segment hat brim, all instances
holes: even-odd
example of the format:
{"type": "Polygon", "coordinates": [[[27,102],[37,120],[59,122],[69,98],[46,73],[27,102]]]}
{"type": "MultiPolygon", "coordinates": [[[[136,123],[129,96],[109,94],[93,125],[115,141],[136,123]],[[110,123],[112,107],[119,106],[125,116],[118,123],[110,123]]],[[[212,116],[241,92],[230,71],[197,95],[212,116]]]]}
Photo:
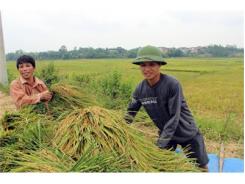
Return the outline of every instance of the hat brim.
{"type": "Polygon", "coordinates": [[[156,62],[160,64],[161,65],[165,65],[168,63],[163,60],[159,58],[145,57],[139,57],[141,58],[137,58],[131,63],[134,64],[138,65],[148,62],[156,62]]]}

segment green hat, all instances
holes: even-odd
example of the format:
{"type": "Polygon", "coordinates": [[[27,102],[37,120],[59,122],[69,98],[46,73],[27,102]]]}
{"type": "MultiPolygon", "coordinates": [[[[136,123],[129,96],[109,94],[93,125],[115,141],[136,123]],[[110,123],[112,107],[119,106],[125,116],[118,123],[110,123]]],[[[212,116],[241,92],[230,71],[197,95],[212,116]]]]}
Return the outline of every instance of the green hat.
{"type": "Polygon", "coordinates": [[[138,50],[137,57],[132,63],[138,65],[139,65],[145,62],[150,62],[152,61],[157,62],[161,65],[163,65],[167,64],[163,59],[161,50],[159,48],[152,46],[147,46],[143,47],[138,50]]]}

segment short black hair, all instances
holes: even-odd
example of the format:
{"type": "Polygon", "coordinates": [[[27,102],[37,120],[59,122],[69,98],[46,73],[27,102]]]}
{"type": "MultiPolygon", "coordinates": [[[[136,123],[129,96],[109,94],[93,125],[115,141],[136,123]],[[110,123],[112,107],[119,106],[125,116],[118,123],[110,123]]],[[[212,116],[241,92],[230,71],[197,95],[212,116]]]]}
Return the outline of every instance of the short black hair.
{"type": "Polygon", "coordinates": [[[17,59],[16,64],[17,69],[19,69],[19,65],[25,63],[30,63],[35,69],[36,64],[35,66],[35,61],[33,57],[27,55],[23,55],[21,56],[17,59]]]}

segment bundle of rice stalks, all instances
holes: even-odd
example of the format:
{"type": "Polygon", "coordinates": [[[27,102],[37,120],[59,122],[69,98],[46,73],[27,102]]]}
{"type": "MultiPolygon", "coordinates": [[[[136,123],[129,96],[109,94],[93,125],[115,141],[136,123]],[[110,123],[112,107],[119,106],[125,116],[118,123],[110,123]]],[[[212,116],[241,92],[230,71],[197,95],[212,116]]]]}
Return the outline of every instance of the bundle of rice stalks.
{"type": "MultiPolygon", "coordinates": [[[[53,97],[51,101],[50,101],[48,105],[50,112],[49,112],[52,116],[55,119],[59,117],[63,114],[63,116],[62,117],[66,115],[66,114],[74,109],[78,108],[82,108],[93,105],[96,105],[95,98],[90,94],[83,89],[79,87],[67,84],[61,83],[57,83],[59,84],[52,85],[50,91],[54,92],[53,93],[53,97]]],[[[44,103],[38,103],[40,104],[34,106],[34,111],[39,114],[43,114],[47,113],[47,109],[44,103]]]]}
{"type": "Polygon", "coordinates": [[[46,147],[38,151],[30,151],[26,153],[22,151],[17,152],[19,158],[13,158],[11,163],[16,166],[9,171],[14,172],[115,172],[121,169],[127,168],[125,164],[121,158],[114,158],[109,155],[103,155],[105,154],[98,155],[91,157],[92,149],[91,149],[86,152],[76,161],[61,151],[57,149],[49,147],[50,148],[46,147]]]}
{"type": "Polygon", "coordinates": [[[14,145],[10,145],[12,146],[2,147],[0,149],[0,172],[9,172],[9,171],[17,166],[14,162],[13,164],[13,160],[18,158],[18,155],[16,153],[17,149],[16,151],[16,146],[14,145]]]}
{"type": "Polygon", "coordinates": [[[15,133],[17,136],[19,140],[19,144],[22,148],[23,149],[32,150],[36,150],[44,146],[44,145],[47,146],[51,144],[52,143],[50,143],[53,136],[53,130],[54,130],[56,125],[54,122],[50,122],[46,120],[40,119],[38,121],[28,124],[27,124],[23,130],[23,131],[15,133]]]}
{"type": "Polygon", "coordinates": [[[11,163],[15,165],[16,166],[9,171],[11,172],[63,172],[67,170],[67,168],[69,168],[73,165],[71,165],[74,161],[68,157],[67,157],[63,154],[57,151],[50,149],[46,148],[48,149],[41,149],[37,151],[34,151],[30,150],[26,152],[18,150],[17,149],[16,154],[19,156],[12,159],[11,163]]]}
{"type": "Polygon", "coordinates": [[[174,154],[173,152],[166,150],[161,150],[145,137],[142,133],[125,123],[122,117],[118,112],[105,109],[98,107],[90,107],[85,109],[75,110],[61,122],[56,132],[54,139],[54,145],[56,146],[65,153],[75,159],[77,159],[93,145],[97,145],[93,152],[93,155],[97,155],[103,153],[110,153],[111,156],[118,157],[123,156],[125,160],[130,166],[128,169],[132,171],[145,171],[149,172],[162,171],[170,171],[174,172],[179,171],[197,171],[196,167],[190,163],[190,160],[182,156],[174,154]]]}
{"type": "Polygon", "coordinates": [[[5,131],[11,130],[15,130],[16,128],[20,128],[24,125],[30,122],[36,121],[39,117],[31,111],[33,111],[33,108],[30,106],[28,107],[23,108],[17,112],[5,112],[5,113],[1,119],[0,121],[5,131]]]}
{"type": "Polygon", "coordinates": [[[20,119],[21,121],[22,116],[21,118],[21,113],[15,112],[5,112],[3,116],[0,121],[1,121],[1,124],[3,128],[6,132],[8,130],[13,130],[15,127],[15,123],[19,121],[20,119]]]}
{"type": "Polygon", "coordinates": [[[6,134],[5,135],[1,135],[0,138],[0,147],[5,147],[9,145],[15,144],[18,140],[19,139],[15,136],[13,136],[6,134]]]}
{"type": "Polygon", "coordinates": [[[11,144],[16,144],[23,149],[28,149],[33,150],[38,148],[43,144],[47,144],[49,143],[53,133],[54,128],[57,124],[55,122],[51,121],[44,115],[36,114],[32,112],[32,107],[22,108],[19,112],[7,113],[5,113],[4,117],[1,119],[2,123],[12,127],[11,129],[8,128],[4,133],[4,134],[0,136],[0,145],[5,147],[11,144]]]}
{"type": "MultiPolygon", "coordinates": [[[[31,113],[27,113],[27,109],[23,109],[17,119],[13,120],[14,121],[10,122],[14,124],[14,129],[3,132],[0,137],[0,172],[8,172],[17,167],[18,163],[12,161],[22,159],[19,153],[34,152],[40,150],[44,146],[50,146],[51,139],[53,136],[53,131],[56,125],[55,122],[48,121],[45,117],[31,113]]],[[[11,113],[7,114],[6,113],[6,117],[11,117],[11,113]]]]}
{"type": "Polygon", "coordinates": [[[51,91],[54,92],[54,97],[53,101],[56,101],[56,104],[60,106],[62,104],[64,104],[64,107],[67,108],[74,108],[79,107],[83,108],[88,106],[95,105],[96,103],[93,96],[92,96],[83,90],[83,89],[76,86],[74,86],[66,84],[57,84],[52,86],[51,91]]]}

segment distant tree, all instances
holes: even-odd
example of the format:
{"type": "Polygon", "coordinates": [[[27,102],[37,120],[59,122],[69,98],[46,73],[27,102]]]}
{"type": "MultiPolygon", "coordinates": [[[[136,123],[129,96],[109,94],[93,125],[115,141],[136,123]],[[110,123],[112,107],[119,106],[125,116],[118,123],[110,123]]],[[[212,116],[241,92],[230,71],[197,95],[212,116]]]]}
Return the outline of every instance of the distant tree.
{"type": "MultiPolygon", "coordinates": [[[[99,58],[135,58],[137,55],[138,48],[130,49],[132,50],[127,50],[121,47],[111,48],[97,48],[95,49],[91,47],[84,48],[80,47],[74,47],[74,49],[69,51],[65,45],[63,45],[56,51],[34,52],[29,52],[27,53],[22,50],[16,50],[15,52],[9,53],[5,56],[7,60],[17,60],[18,57],[24,54],[32,55],[36,59],[41,60],[52,59],[50,60],[59,59],[66,59],[99,58]]],[[[196,48],[195,52],[192,51],[192,49],[187,50],[183,50],[174,48],[168,49],[168,51],[164,53],[163,57],[183,57],[187,56],[191,57],[195,56],[208,57],[240,57],[244,55],[244,48],[237,48],[236,46],[232,45],[223,46],[219,45],[208,45],[210,46],[196,48]]]]}
{"type": "Polygon", "coordinates": [[[183,57],[184,55],[183,51],[179,50],[181,49],[172,48],[174,49],[169,49],[166,54],[168,57],[183,57]]]}
{"type": "Polygon", "coordinates": [[[210,54],[215,57],[225,57],[229,55],[229,53],[228,49],[225,48],[225,47],[218,45],[211,45],[206,48],[206,52],[210,54]]]}
{"type": "Polygon", "coordinates": [[[127,54],[127,57],[130,58],[136,58],[137,54],[139,48],[136,48],[129,50],[127,54]]]}
{"type": "Polygon", "coordinates": [[[62,45],[59,50],[59,52],[67,52],[68,51],[66,46],[64,45],[62,45]]]}
{"type": "Polygon", "coordinates": [[[69,54],[66,46],[64,45],[62,45],[59,50],[60,55],[61,59],[69,59],[69,54]]]}

